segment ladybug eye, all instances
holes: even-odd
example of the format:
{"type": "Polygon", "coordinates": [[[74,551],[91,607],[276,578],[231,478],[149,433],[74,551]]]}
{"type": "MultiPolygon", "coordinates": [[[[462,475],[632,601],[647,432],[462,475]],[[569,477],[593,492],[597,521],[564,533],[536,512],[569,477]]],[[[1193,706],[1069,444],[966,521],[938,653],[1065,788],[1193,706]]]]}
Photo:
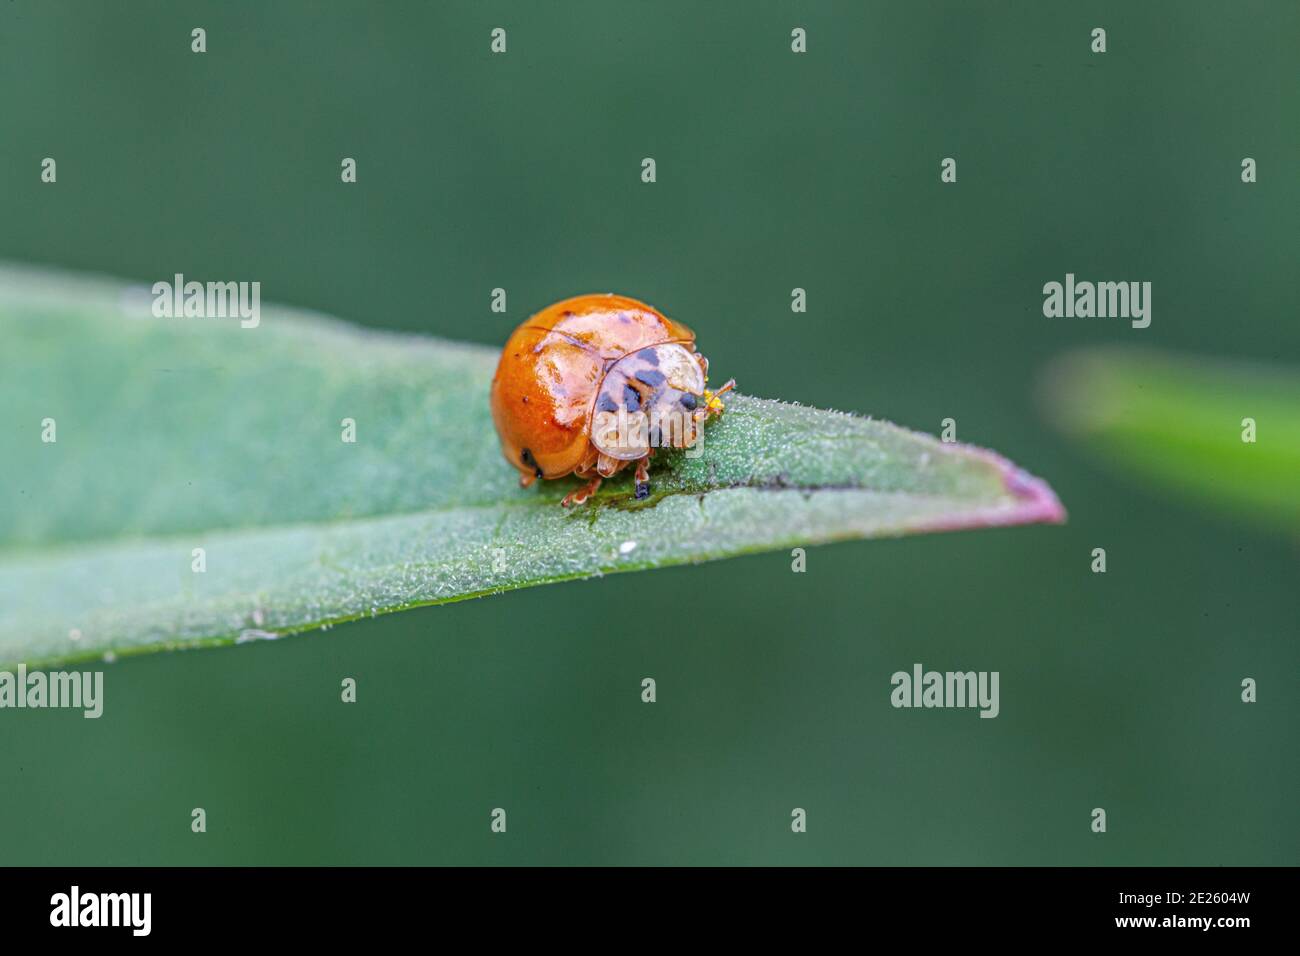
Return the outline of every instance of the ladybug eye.
{"type": "Polygon", "coordinates": [[[687,409],[692,410],[696,408],[697,402],[695,396],[689,393],[684,393],[680,399],[680,404],[687,409]]]}

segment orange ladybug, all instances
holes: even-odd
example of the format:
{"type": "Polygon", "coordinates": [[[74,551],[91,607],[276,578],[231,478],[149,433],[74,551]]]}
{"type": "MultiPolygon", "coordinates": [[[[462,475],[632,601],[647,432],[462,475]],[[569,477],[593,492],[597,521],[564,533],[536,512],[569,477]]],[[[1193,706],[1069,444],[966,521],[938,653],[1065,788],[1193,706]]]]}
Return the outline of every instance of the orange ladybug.
{"type": "Polygon", "coordinates": [[[531,317],[515,330],[505,345],[490,390],[491,409],[504,456],[521,473],[520,484],[526,488],[539,478],[556,479],[572,474],[591,480],[562,499],[565,506],[586,502],[604,480],[635,461],[636,498],[647,496],[649,462],[657,447],[690,448],[697,442],[702,424],[725,409],[718,397],[735,386],[734,379],[715,392],[706,388],[708,361],[695,348],[695,333],[640,300],[613,294],[590,294],[559,301],[531,317]]]}

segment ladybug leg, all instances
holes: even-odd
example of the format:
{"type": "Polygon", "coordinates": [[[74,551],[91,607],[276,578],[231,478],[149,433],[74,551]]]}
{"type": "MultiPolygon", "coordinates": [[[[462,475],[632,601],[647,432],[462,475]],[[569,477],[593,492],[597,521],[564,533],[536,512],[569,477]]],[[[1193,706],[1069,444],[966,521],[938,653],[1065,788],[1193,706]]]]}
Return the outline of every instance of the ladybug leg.
{"type": "Polygon", "coordinates": [[[586,502],[597,490],[601,484],[603,479],[598,475],[590,480],[588,484],[569,493],[561,502],[562,506],[567,507],[574,505],[580,505],[586,502]]]}
{"type": "Polygon", "coordinates": [[[649,465],[652,451],[638,461],[635,473],[635,500],[645,499],[649,494],[649,465]]]}
{"type": "Polygon", "coordinates": [[[606,478],[611,477],[623,467],[624,462],[601,453],[598,458],[596,466],[596,471],[601,477],[606,478]]]}
{"type": "Polygon", "coordinates": [[[535,482],[536,478],[535,474],[529,473],[531,474],[521,474],[519,481],[521,487],[526,488],[535,482]]]}

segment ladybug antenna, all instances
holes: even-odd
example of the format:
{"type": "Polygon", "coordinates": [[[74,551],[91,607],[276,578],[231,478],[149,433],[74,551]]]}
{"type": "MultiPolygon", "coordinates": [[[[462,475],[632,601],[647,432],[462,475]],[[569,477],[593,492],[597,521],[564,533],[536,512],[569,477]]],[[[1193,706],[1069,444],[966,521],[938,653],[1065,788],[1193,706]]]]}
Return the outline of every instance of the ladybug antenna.
{"type": "Polygon", "coordinates": [[[719,397],[735,388],[736,383],[733,377],[715,392],[706,388],[702,394],[704,401],[704,416],[721,413],[725,406],[719,397]]]}

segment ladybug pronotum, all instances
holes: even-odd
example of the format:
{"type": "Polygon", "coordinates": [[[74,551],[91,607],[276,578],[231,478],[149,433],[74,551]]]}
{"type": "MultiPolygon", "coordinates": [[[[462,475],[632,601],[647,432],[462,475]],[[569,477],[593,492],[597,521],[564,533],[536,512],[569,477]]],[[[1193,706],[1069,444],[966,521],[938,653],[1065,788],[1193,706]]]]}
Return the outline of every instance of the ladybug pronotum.
{"type": "Polygon", "coordinates": [[[564,498],[562,505],[582,504],[595,493],[602,481],[635,462],[636,498],[649,494],[648,465],[657,447],[690,448],[697,443],[702,425],[725,408],[719,396],[734,387],[734,379],[715,392],[706,388],[708,361],[695,348],[695,333],[643,302],[615,294],[590,294],[563,300],[534,315],[517,328],[506,343],[491,386],[491,410],[505,458],[521,473],[520,484],[527,487],[537,479],[556,479],[572,474],[590,481],[564,498]]]}

